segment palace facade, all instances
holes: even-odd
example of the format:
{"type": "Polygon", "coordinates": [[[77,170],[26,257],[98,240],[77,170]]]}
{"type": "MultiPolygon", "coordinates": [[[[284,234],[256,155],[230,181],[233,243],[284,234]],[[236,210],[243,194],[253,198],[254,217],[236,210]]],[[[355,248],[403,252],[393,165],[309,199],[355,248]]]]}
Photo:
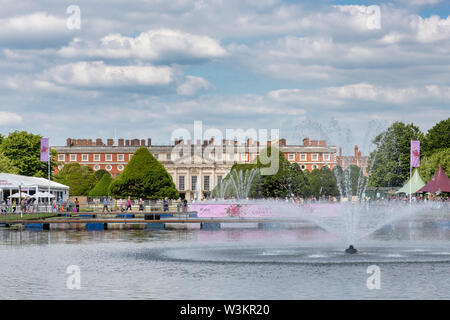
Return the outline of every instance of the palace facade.
{"type": "MultiPolygon", "coordinates": [[[[76,162],[80,164],[89,166],[95,171],[102,169],[109,171],[113,177],[121,173],[137,149],[141,147],[147,147],[152,154],[162,163],[172,178],[181,196],[189,200],[194,198],[198,189],[207,197],[213,189],[229,172],[234,163],[250,163],[255,160],[261,149],[260,142],[249,139],[244,143],[238,144],[237,141],[224,140],[220,143],[215,143],[213,139],[202,141],[197,141],[194,145],[189,141],[175,140],[173,145],[151,145],[151,139],[144,140],[134,139],[130,140],[118,139],[117,143],[112,139],[107,139],[106,145],[101,139],[92,140],[88,139],[74,139],[68,138],[65,146],[56,146],[51,148],[57,151],[56,160],[58,164],[55,173],[59,172],[65,164],[76,162]]],[[[298,164],[302,170],[313,170],[328,166],[331,170],[336,164],[336,146],[328,146],[324,140],[312,140],[305,138],[300,145],[287,145],[285,139],[276,140],[278,147],[284,154],[289,162],[298,164]]],[[[275,142],[268,141],[266,145],[274,145],[275,142]]]]}

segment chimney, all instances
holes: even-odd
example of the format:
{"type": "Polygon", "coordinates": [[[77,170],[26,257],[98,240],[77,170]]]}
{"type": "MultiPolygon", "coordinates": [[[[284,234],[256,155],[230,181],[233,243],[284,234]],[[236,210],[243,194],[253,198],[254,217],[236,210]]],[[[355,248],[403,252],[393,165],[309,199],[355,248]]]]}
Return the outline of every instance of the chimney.
{"type": "Polygon", "coordinates": [[[271,142],[272,143],[269,139],[267,142],[267,145],[268,147],[271,146],[271,142]]]}
{"type": "Polygon", "coordinates": [[[66,142],[66,146],[69,147],[73,146],[72,145],[72,139],[71,138],[67,138],[66,142]]]}
{"type": "Polygon", "coordinates": [[[358,147],[359,146],[355,145],[354,150],[354,156],[357,157],[358,155],[358,147]]]}
{"type": "MultiPolygon", "coordinates": [[[[97,138],[96,141],[96,146],[103,146],[103,143],[101,138],[97,138]]],[[[84,142],[87,144],[88,142],[85,140],[84,142]]]]}
{"type": "Polygon", "coordinates": [[[127,146],[130,146],[130,141],[128,138],[125,142],[126,147],[127,146]]]}
{"type": "Polygon", "coordinates": [[[318,140],[311,140],[311,146],[318,146],[318,140]]]}
{"type": "Polygon", "coordinates": [[[303,139],[303,145],[305,146],[309,146],[309,138],[307,137],[303,139]]]}
{"type": "Polygon", "coordinates": [[[124,145],[124,139],[122,138],[120,139],[118,139],[118,145],[119,147],[123,147],[124,145]]]}
{"type": "Polygon", "coordinates": [[[110,138],[108,139],[107,140],[107,146],[109,146],[109,147],[114,145],[114,140],[110,138]]]}
{"type": "Polygon", "coordinates": [[[141,139],[141,146],[145,146],[145,139],[141,139]]]}
{"type": "Polygon", "coordinates": [[[320,146],[326,147],[326,140],[320,140],[319,143],[320,146]]]}
{"type": "Polygon", "coordinates": [[[287,139],[283,138],[279,140],[279,146],[281,147],[285,147],[286,145],[286,140],[287,139]]]}
{"type": "Polygon", "coordinates": [[[151,145],[151,138],[148,138],[147,141],[147,146],[150,147],[151,145]]]}
{"type": "Polygon", "coordinates": [[[342,157],[342,147],[339,147],[339,157],[342,157]]]}

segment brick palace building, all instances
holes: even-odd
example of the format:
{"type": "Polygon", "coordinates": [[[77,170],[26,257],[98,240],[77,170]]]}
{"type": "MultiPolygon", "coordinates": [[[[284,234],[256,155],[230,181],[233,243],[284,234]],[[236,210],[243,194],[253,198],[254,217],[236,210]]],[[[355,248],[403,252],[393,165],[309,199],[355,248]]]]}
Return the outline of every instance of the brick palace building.
{"type": "MultiPolygon", "coordinates": [[[[56,173],[63,168],[64,164],[76,162],[82,165],[88,165],[95,171],[102,169],[109,171],[114,176],[122,172],[135,151],[140,147],[144,146],[162,163],[172,177],[175,184],[180,194],[188,200],[193,199],[198,182],[205,196],[209,194],[213,189],[229,172],[234,163],[249,163],[257,158],[259,147],[259,142],[255,142],[249,139],[244,144],[239,144],[235,141],[223,140],[221,144],[214,143],[214,139],[202,141],[198,140],[194,145],[190,141],[176,140],[173,145],[151,145],[151,139],[144,140],[134,139],[130,140],[120,139],[115,143],[114,139],[107,139],[106,144],[100,139],[93,140],[89,139],[74,139],[68,138],[65,146],[57,146],[51,147],[58,152],[56,158],[58,165],[54,172],[56,173]],[[174,148],[184,149],[179,153],[181,157],[172,155],[174,148]],[[191,153],[188,162],[184,155],[186,151],[191,153]],[[197,157],[198,149],[203,156],[197,157]]],[[[326,165],[331,169],[337,164],[336,146],[328,146],[324,140],[311,140],[306,137],[301,145],[287,145],[285,139],[279,139],[278,146],[290,162],[298,163],[302,170],[308,170],[319,169],[326,165]]],[[[270,141],[266,144],[271,145],[270,141]]]]}

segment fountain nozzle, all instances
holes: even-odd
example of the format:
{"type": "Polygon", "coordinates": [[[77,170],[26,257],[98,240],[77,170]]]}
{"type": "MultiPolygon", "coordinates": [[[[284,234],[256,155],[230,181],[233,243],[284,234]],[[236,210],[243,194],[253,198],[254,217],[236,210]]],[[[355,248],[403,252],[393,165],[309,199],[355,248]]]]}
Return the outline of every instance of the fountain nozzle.
{"type": "Polygon", "coordinates": [[[344,251],[349,254],[353,254],[357,253],[358,250],[353,247],[353,245],[351,245],[344,251]]]}

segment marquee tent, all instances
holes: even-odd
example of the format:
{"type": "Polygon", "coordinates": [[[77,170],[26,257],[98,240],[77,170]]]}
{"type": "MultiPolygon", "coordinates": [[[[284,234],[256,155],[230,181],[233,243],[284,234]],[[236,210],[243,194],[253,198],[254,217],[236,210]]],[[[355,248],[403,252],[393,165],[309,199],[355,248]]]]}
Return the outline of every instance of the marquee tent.
{"type": "Polygon", "coordinates": [[[395,192],[397,193],[401,193],[410,194],[410,192],[413,194],[417,192],[424,186],[425,186],[425,183],[420,176],[418,172],[418,169],[416,168],[411,178],[402,188],[395,192]]]}
{"type": "Polygon", "coordinates": [[[438,170],[433,177],[425,186],[421,188],[418,192],[428,192],[432,193],[441,192],[450,192],[450,180],[445,173],[442,166],[441,164],[438,170]]]}
{"type": "Polygon", "coordinates": [[[50,193],[55,196],[58,200],[62,198],[63,200],[67,200],[69,196],[69,187],[65,185],[43,178],[18,175],[6,173],[0,173],[0,200],[3,200],[16,193],[20,191],[27,194],[31,196],[39,192],[48,192],[50,187],[50,193]]]}

